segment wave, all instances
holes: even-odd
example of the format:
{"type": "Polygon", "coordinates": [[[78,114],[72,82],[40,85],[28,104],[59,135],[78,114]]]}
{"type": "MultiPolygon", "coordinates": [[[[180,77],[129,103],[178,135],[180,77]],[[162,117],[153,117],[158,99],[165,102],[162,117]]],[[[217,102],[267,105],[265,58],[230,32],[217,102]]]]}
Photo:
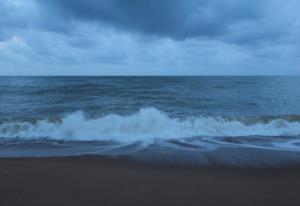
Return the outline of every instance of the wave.
{"type": "Polygon", "coordinates": [[[77,112],[67,115],[59,121],[53,122],[49,120],[40,120],[34,123],[26,122],[5,122],[0,125],[0,138],[7,138],[36,139],[47,139],[71,141],[107,141],[126,142],[147,141],[151,142],[158,139],[167,140],[182,138],[187,138],[199,136],[208,137],[226,137],[261,136],[296,136],[300,135],[300,121],[295,120],[298,118],[281,118],[280,116],[276,118],[268,118],[262,122],[261,119],[255,121],[241,118],[234,119],[219,117],[190,117],[182,119],[169,117],[166,113],[154,108],[144,108],[134,114],[126,116],[121,116],[116,114],[112,114],[94,119],[87,118],[83,112],[77,112]]]}

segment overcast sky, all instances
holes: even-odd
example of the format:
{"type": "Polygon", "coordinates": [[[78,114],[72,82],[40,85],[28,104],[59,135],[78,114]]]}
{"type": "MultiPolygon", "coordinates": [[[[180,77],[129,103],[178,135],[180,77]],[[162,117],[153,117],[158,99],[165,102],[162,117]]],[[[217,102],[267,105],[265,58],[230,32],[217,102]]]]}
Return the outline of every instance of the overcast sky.
{"type": "Polygon", "coordinates": [[[239,75],[300,74],[300,0],[294,0],[123,0],[0,0],[0,75],[7,75],[177,75],[239,75]]]}

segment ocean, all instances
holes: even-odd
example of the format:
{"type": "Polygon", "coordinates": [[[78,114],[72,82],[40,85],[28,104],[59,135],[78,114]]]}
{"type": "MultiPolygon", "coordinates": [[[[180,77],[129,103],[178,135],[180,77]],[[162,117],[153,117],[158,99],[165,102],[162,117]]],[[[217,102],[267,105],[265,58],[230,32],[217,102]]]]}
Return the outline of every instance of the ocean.
{"type": "Polygon", "coordinates": [[[296,76],[250,76],[190,76],[170,77],[166,76],[140,77],[126,77],[0,77],[0,157],[40,157],[94,155],[104,155],[113,157],[126,155],[141,161],[177,164],[231,165],[248,166],[246,165],[264,166],[300,163],[300,78],[296,76]]]}

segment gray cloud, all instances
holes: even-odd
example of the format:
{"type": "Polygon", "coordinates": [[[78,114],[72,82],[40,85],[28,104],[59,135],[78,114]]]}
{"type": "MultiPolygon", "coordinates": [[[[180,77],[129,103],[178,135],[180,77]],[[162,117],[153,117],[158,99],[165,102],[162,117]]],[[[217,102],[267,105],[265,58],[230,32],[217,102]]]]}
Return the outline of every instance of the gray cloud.
{"type": "Polygon", "coordinates": [[[296,0],[254,0],[250,1],[232,0],[221,1],[215,0],[104,0],[99,1],[95,0],[0,0],[0,56],[0,74],[6,72],[1,66],[25,69],[21,65],[30,65],[25,73],[40,71],[42,73],[49,70],[40,68],[58,67],[52,71],[64,73],[79,73],[85,71],[89,73],[111,73],[104,70],[109,68],[112,73],[149,74],[153,73],[190,74],[228,74],[283,73],[300,73],[297,69],[300,65],[300,45],[299,41],[300,27],[299,13],[300,3],[296,0]],[[86,68],[88,64],[90,69],[86,68]]]}
{"type": "Polygon", "coordinates": [[[146,35],[169,37],[177,39],[182,39],[192,37],[210,37],[223,36],[231,25],[243,21],[254,21],[258,20],[264,16],[264,9],[268,4],[268,0],[264,1],[255,0],[251,1],[230,0],[228,1],[206,0],[191,0],[187,1],[177,0],[154,0],[150,1],[146,0],[131,0],[127,1],[121,0],[112,0],[92,1],[79,0],[75,1],[71,0],[55,0],[51,1],[39,1],[44,8],[51,9],[57,12],[58,10],[65,19],[73,19],[85,21],[90,21],[104,23],[125,30],[139,32],[146,35]]]}

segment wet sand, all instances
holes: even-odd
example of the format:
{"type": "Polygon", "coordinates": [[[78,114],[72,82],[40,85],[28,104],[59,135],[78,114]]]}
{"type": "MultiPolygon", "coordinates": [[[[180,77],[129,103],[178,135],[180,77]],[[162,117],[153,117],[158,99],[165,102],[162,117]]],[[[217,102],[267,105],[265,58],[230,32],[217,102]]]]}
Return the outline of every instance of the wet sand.
{"type": "Polygon", "coordinates": [[[137,163],[124,158],[114,160],[102,157],[87,157],[51,158],[0,158],[0,206],[7,206],[77,206],[120,205],[141,206],[145,205],[154,206],[158,205],[167,206],[185,205],[187,206],[216,205],[243,206],[266,205],[279,206],[300,205],[300,167],[264,168],[249,169],[225,168],[183,167],[151,165],[137,163]]]}

